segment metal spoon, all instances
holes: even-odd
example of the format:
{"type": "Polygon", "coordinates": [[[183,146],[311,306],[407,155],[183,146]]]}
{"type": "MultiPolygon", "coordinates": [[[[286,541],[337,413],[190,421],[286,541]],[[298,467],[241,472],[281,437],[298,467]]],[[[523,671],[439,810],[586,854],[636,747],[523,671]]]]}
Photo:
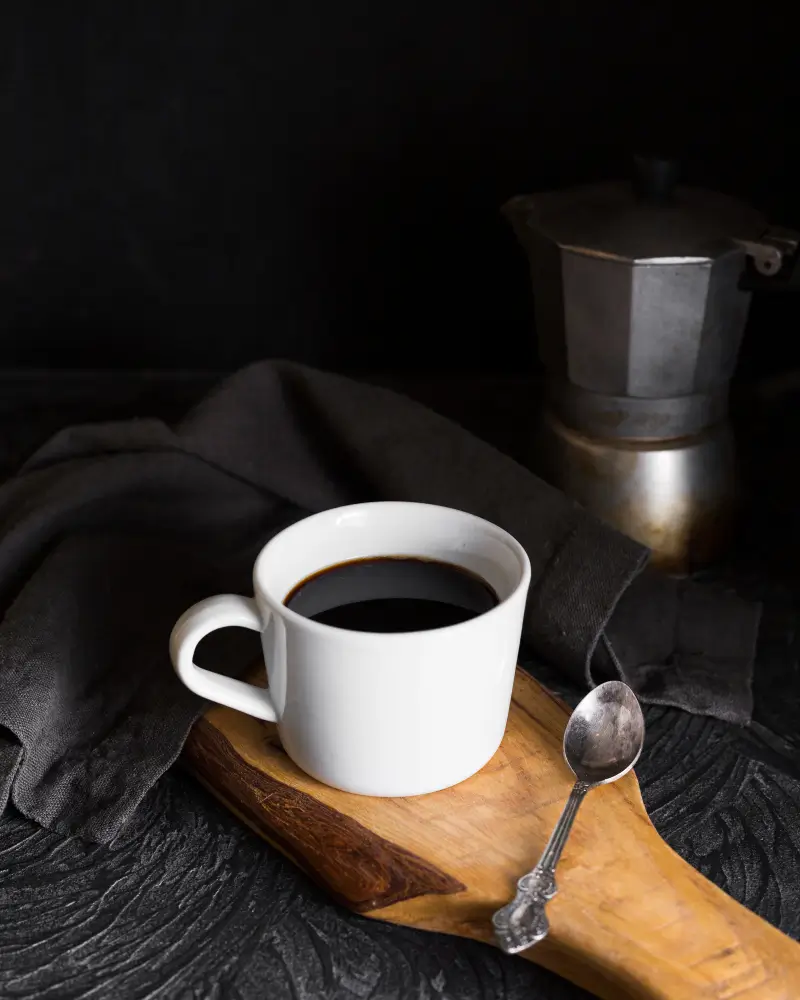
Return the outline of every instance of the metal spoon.
{"type": "Polygon", "coordinates": [[[577,779],[554,830],[536,867],[518,881],[515,899],[496,912],[492,919],[498,945],[509,954],[518,953],[541,941],[549,932],[549,923],[545,914],[546,903],[556,894],[555,869],[566,842],[579,806],[588,791],[598,785],[614,782],[630,771],[640,756],[643,744],[645,727],[641,708],[633,691],[623,682],[610,681],[595,688],[580,702],[569,719],[563,738],[564,757],[577,779]]]}

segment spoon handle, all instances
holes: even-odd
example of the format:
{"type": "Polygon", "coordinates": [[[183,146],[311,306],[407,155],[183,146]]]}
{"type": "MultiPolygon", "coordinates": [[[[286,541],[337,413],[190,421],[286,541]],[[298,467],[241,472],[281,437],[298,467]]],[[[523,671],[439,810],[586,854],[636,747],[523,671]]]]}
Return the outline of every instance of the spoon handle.
{"type": "Polygon", "coordinates": [[[515,898],[495,913],[492,918],[497,942],[503,951],[514,954],[525,950],[543,939],[549,931],[549,924],[545,912],[546,903],[556,894],[555,869],[567,840],[580,804],[592,785],[579,780],[574,784],[569,797],[539,861],[533,870],[518,880],[515,898]]]}

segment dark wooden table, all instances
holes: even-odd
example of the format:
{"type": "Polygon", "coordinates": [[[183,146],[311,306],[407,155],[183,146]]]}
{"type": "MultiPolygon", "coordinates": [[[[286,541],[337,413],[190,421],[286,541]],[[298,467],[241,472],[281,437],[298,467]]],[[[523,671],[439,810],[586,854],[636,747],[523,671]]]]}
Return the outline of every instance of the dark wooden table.
{"type": "MultiPolygon", "coordinates": [[[[381,925],[351,915],[330,902],[282,857],[243,828],[185,774],[175,768],[157,785],[125,832],[110,846],[91,845],[45,831],[10,809],[0,821],[0,998],[77,998],[294,998],[317,996],[382,1000],[423,997],[451,1000],[555,1000],[587,996],[582,991],[525,962],[478,944],[381,925]]],[[[800,619],[797,614],[800,517],[793,487],[800,420],[800,393],[791,381],[746,393],[737,411],[752,499],[734,555],[715,574],[767,603],[758,660],[755,723],[746,729],[668,709],[648,708],[648,741],[638,772],[648,810],[660,832],[677,851],[728,892],[794,937],[800,936],[800,619]]],[[[55,430],[69,423],[140,415],[177,419],[217,378],[207,374],[89,374],[54,375],[9,373],[0,377],[0,469],[5,475],[55,430]]],[[[538,394],[536,384],[524,379],[381,379],[444,412],[523,461],[538,394]]],[[[578,695],[540,664],[536,673],[571,699],[578,695]]]]}

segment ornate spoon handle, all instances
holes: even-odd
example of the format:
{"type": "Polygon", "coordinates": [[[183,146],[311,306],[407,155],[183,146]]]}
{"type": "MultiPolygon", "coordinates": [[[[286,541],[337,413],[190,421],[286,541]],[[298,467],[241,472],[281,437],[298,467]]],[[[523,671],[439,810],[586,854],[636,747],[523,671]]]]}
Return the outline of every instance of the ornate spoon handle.
{"type": "Polygon", "coordinates": [[[592,785],[582,781],[576,781],[559,819],[539,861],[533,870],[519,879],[515,898],[495,913],[492,920],[498,945],[507,953],[514,954],[525,950],[543,939],[549,931],[549,924],[545,912],[546,903],[556,894],[555,869],[568,837],[579,806],[592,785]]]}

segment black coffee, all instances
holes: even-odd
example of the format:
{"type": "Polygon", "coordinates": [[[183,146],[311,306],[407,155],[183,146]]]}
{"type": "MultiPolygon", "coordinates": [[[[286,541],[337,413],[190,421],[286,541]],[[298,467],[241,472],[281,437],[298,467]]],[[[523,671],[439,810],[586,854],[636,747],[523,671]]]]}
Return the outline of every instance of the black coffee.
{"type": "Polygon", "coordinates": [[[466,621],[494,607],[498,602],[497,594],[481,578],[457,566],[432,560],[398,556],[369,558],[342,563],[324,570],[304,580],[289,593],[284,602],[290,609],[314,621],[349,630],[375,632],[403,632],[436,629],[466,621]]]}

